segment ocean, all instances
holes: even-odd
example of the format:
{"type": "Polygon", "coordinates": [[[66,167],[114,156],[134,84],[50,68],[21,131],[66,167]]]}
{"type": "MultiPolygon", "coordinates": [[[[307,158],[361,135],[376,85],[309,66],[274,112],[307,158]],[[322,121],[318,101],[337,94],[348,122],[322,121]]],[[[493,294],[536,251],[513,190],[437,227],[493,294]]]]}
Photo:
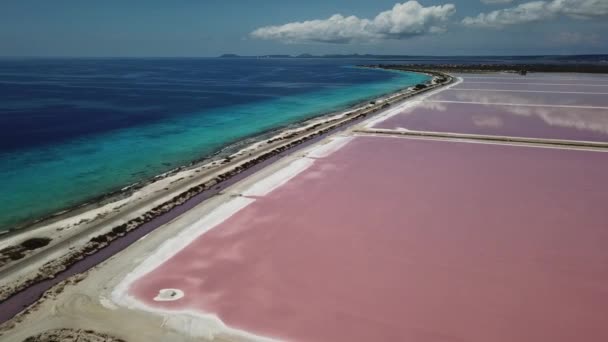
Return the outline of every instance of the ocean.
{"type": "Polygon", "coordinates": [[[348,59],[224,59],[220,58],[178,59],[42,59],[0,59],[0,231],[21,225],[25,222],[65,209],[210,155],[235,142],[330,112],[346,108],[358,102],[429,80],[425,75],[358,68],[354,65],[367,62],[348,59]]]}

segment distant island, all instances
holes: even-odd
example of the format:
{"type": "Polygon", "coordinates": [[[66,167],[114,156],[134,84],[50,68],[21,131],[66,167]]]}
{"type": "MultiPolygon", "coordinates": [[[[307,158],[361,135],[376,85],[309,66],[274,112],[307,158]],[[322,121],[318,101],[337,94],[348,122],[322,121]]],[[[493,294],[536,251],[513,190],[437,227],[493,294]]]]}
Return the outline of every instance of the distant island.
{"type": "Polygon", "coordinates": [[[546,55],[514,56],[426,56],[404,55],[394,55],[356,54],[333,54],[315,55],[308,53],[304,53],[296,55],[282,54],[254,55],[241,55],[230,53],[220,55],[219,58],[241,58],[270,59],[274,58],[279,59],[333,58],[338,59],[367,59],[390,60],[432,60],[441,61],[443,60],[452,62],[461,61],[468,63],[480,61],[489,62],[493,64],[498,63],[510,63],[520,61],[526,61],[526,63],[546,63],[550,62],[571,63],[608,64],[608,54],[576,55],[546,55]]]}
{"type": "Polygon", "coordinates": [[[403,56],[375,55],[367,54],[363,55],[359,54],[334,54],[318,55],[314,55],[307,53],[297,55],[275,54],[266,55],[250,56],[245,56],[234,54],[224,54],[218,57],[223,58],[401,58],[406,57],[410,58],[412,56],[403,56]]]}

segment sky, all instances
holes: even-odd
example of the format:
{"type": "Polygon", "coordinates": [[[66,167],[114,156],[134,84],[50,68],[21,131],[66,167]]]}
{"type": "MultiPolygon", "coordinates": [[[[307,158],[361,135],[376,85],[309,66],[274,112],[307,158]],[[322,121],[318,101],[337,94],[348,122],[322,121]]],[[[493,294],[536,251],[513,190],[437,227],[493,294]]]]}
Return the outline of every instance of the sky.
{"type": "Polygon", "coordinates": [[[133,57],[210,57],[228,53],[245,55],[286,54],[346,54],[355,53],[417,55],[511,55],[608,53],[608,0],[304,0],[106,0],[102,1],[70,0],[2,0],[0,4],[0,56],[133,57]]]}

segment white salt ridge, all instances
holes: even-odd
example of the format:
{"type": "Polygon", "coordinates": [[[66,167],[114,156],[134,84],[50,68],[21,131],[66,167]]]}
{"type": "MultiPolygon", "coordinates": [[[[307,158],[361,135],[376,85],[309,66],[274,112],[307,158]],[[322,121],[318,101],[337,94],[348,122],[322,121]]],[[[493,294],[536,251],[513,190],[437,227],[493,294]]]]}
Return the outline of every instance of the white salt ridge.
{"type": "Polygon", "coordinates": [[[354,138],[352,137],[335,137],[328,142],[320,146],[315,148],[305,155],[310,158],[323,158],[328,156],[340,149],[348,143],[354,138]]]}
{"type": "Polygon", "coordinates": [[[327,143],[313,149],[305,155],[309,158],[301,158],[294,161],[270,175],[261,180],[256,182],[247,189],[241,193],[244,196],[259,197],[264,196],[275,190],[288,182],[302,172],[309,168],[314,162],[314,158],[322,158],[330,155],[344,146],[354,138],[350,137],[335,137],[327,143]]]}
{"type": "Polygon", "coordinates": [[[254,184],[242,193],[243,196],[264,196],[283,185],[309,167],[314,163],[314,159],[301,158],[291,163],[287,166],[277,171],[271,175],[254,184]]]}

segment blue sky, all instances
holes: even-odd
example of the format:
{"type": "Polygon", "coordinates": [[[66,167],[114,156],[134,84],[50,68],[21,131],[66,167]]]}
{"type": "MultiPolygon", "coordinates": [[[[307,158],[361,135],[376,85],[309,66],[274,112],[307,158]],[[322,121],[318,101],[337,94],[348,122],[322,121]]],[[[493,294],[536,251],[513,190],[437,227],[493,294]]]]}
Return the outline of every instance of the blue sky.
{"type": "Polygon", "coordinates": [[[509,54],[565,54],[608,53],[608,0],[445,0],[391,1],[381,0],[168,0],[114,0],[94,1],[72,0],[2,0],[0,7],[0,56],[214,56],[224,53],[235,53],[245,55],[314,53],[355,53],[433,55],[509,54]]]}

